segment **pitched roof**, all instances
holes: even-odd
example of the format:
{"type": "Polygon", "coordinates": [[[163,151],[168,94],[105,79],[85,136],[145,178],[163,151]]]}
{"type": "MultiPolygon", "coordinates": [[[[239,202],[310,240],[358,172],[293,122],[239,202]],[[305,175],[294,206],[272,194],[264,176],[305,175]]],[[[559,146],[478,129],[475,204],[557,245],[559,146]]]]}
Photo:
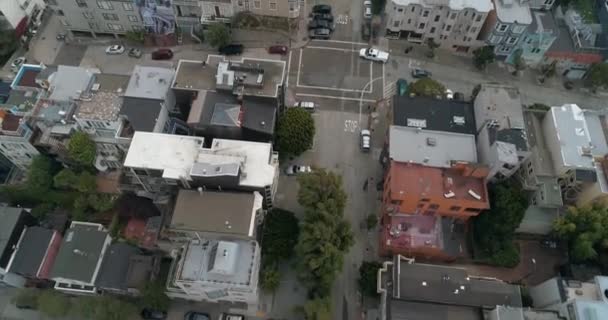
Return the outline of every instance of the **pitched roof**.
{"type": "Polygon", "coordinates": [[[161,110],[161,101],[157,100],[133,97],[124,97],[122,106],[119,113],[122,115],[126,116],[135,131],[153,132],[159,114],[161,110]]]}
{"type": "Polygon", "coordinates": [[[91,225],[72,222],[72,226],[66,233],[52,269],[50,276],[52,278],[62,278],[80,281],[87,283],[93,283],[96,270],[104,250],[106,240],[109,236],[107,232],[100,229],[101,225],[90,224],[91,225]]]}
{"type": "Polygon", "coordinates": [[[129,269],[129,264],[131,257],[139,253],[137,248],[126,243],[119,243],[121,242],[110,245],[107,249],[96,281],[96,285],[101,288],[110,289],[127,290],[127,285],[126,280],[129,269]]]}
{"type": "Polygon", "coordinates": [[[42,228],[43,227],[34,226],[26,229],[17,249],[9,270],[11,272],[27,276],[34,277],[36,276],[44,258],[54,233],[53,230],[42,228]]]}
{"type": "Polygon", "coordinates": [[[473,106],[468,103],[454,100],[438,99],[423,97],[395,96],[393,99],[393,124],[399,126],[418,127],[428,130],[470,134],[475,134],[476,130],[474,112],[473,106]]]}
{"type": "Polygon", "coordinates": [[[0,206],[0,221],[3,221],[0,224],[0,256],[5,251],[8,244],[11,236],[21,216],[23,209],[19,208],[4,206],[0,206]]]}

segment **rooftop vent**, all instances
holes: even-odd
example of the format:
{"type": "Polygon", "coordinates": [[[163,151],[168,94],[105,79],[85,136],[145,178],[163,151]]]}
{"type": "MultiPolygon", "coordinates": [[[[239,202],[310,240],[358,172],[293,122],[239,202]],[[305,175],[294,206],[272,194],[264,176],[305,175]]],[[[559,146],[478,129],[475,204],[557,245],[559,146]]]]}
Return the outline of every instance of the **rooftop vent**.
{"type": "Polygon", "coordinates": [[[453,118],[453,122],[458,125],[465,125],[466,121],[465,122],[465,117],[463,116],[454,116],[453,118]]]}
{"type": "Polygon", "coordinates": [[[468,190],[468,194],[472,196],[474,198],[478,200],[481,200],[481,196],[474,191],[470,189],[468,190]]]}
{"type": "Polygon", "coordinates": [[[444,197],[450,199],[448,198],[452,198],[456,195],[455,194],[454,192],[450,190],[449,192],[444,194],[444,197]]]}
{"type": "Polygon", "coordinates": [[[100,84],[98,83],[94,83],[91,88],[91,91],[98,91],[100,88],[100,84]]]}
{"type": "Polygon", "coordinates": [[[436,146],[437,143],[435,138],[431,137],[427,137],[426,142],[428,146],[432,146],[432,147],[436,146]]]}

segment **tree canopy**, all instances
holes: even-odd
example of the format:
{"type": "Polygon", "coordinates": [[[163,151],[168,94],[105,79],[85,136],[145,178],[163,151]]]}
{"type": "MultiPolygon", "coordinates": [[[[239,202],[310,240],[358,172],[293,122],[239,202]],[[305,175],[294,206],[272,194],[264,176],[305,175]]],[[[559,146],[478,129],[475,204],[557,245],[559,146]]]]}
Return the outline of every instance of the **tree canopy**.
{"type": "Polygon", "coordinates": [[[165,287],[162,281],[156,281],[154,282],[148,282],[145,286],[142,293],[141,302],[141,308],[148,308],[163,311],[167,311],[170,305],[170,301],[169,297],[165,294],[165,287]]]}
{"type": "Polygon", "coordinates": [[[54,161],[47,157],[43,155],[36,155],[33,159],[28,171],[27,176],[27,187],[31,189],[35,192],[43,192],[48,191],[51,187],[53,183],[53,176],[57,170],[58,166],[54,161]]]}
{"type": "Polygon", "coordinates": [[[473,62],[476,67],[480,70],[484,70],[488,65],[494,62],[496,57],[494,51],[494,46],[484,46],[473,51],[473,62]]]}
{"type": "Polygon", "coordinates": [[[608,63],[599,63],[593,65],[590,69],[586,77],[586,81],[587,85],[596,88],[603,88],[608,87],[608,63]]]}
{"type": "Polygon", "coordinates": [[[50,317],[55,318],[66,316],[70,310],[71,306],[71,302],[68,297],[54,290],[43,290],[38,299],[38,308],[41,313],[45,314],[50,317]]]}
{"type": "Polygon", "coordinates": [[[226,25],[220,22],[209,25],[208,29],[208,33],[206,37],[207,40],[212,47],[220,48],[230,43],[231,41],[231,35],[230,31],[226,25]]]}
{"type": "Polygon", "coordinates": [[[296,245],[299,233],[299,229],[298,220],[292,212],[281,209],[275,208],[267,214],[264,220],[263,231],[262,255],[265,260],[270,260],[274,261],[290,259],[293,256],[295,244],[296,245]]]}
{"type": "Polygon", "coordinates": [[[312,147],[315,133],[315,128],[314,121],[310,113],[302,108],[288,108],[280,117],[278,122],[277,137],[279,149],[280,152],[286,155],[297,156],[304,152],[312,147]]]}
{"type": "Polygon", "coordinates": [[[381,263],[376,261],[364,261],[361,265],[359,269],[359,276],[358,283],[359,289],[363,294],[367,296],[374,297],[378,295],[377,290],[377,274],[378,270],[382,267],[381,263]]]}
{"type": "Polygon", "coordinates": [[[328,297],[318,298],[309,300],[302,306],[296,307],[295,312],[303,315],[305,320],[331,320],[331,305],[330,301],[328,297]]]}
{"type": "Polygon", "coordinates": [[[608,209],[598,204],[580,207],[570,207],[565,215],[557,219],[554,223],[553,229],[556,235],[560,238],[568,241],[570,250],[570,256],[576,261],[583,261],[597,258],[599,249],[608,249],[608,209]]]}
{"type": "Polygon", "coordinates": [[[433,97],[444,96],[446,90],[445,86],[435,80],[428,78],[422,78],[410,84],[409,89],[409,94],[414,94],[418,96],[422,96],[433,97]]]}
{"type": "Polygon", "coordinates": [[[68,145],[68,154],[71,160],[75,162],[75,163],[84,167],[92,167],[94,163],[96,155],[96,148],[95,144],[88,135],[87,133],[80,131],[73,134],[70,138],[68,145]]]}

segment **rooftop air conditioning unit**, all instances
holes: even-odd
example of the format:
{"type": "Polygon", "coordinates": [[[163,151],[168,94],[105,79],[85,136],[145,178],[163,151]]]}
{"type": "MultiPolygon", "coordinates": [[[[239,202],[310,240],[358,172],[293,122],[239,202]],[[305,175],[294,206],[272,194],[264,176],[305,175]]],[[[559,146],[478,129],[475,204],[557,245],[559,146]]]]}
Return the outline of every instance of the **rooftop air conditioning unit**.
{"type": "Polygon", "coordinates": [[[427,137],[426,141],[428,146],[436,146],[437,143],[435,138],[431,137],[427,137]]]}
{"type": "Polygon", "coordinates": [[[91,91],[98,91],[100,87],[100,84],[98,83],[94,83],[91,88],[91,91]]]}

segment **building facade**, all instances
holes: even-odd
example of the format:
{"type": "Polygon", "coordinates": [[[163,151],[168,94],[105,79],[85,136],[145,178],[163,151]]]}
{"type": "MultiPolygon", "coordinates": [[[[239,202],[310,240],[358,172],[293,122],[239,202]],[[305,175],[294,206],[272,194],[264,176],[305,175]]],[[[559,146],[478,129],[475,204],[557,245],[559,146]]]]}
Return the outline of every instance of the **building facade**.
{"type": "Polygon", "coordinates": [[[532,24],[532,16],[528,3],[523,0],[495,0],[494,5],[495,9],[489,14],[483,29],[482,35],[488,45],[493,46],[497,57],[504,59],[515,52],[515,49],[521,40],[525,36],[527,28],[532,24]]]}
{"type": "Polygon", "coordinates": [[[0,29],[4,32],[8,30],[14,30],[15,34],[19,37],[23,35],[29,26],[39,24],[43,13],[46,6],[46,2],[42,0],[15,0],[11,1],[4,1],[0,2],[0,29]]]}
{"type": "Polygon", "coordinates": [[[201,12],[200,23],[207,24],[217,22],[231,23],[233,17],[237,14],[243,12],[249,12],[257,15],[288,18],[297,18],[300,14],[300,6],[301,2],[297,0],[212,0],[200,0],[200,6],[201,12]]]}
{"type": "Polygon", "coordinates": [[[450,0],[446,1],[406,0],[393,0],[388,2],[385,9],[388,17],[387,29],[391,34],[415,43],[424,43],[432,40],[444,48],[458,52],[467,53],[478,47],[482,46],[483,42],[478,40],[478,36],[489,12],[493,9],[491,0],[468,2],[450,0]]]}
{"type": "Polygon", "coordinates": [[[551,12],[547,12],[532,10],[533,19],[531,24],[527,29],[527,31],[524,37],[518,44],[513,54],[509,56],[507,62],[514,64],[519,56],[526,65],[535,68],[540,65],[546,53],[553,44],[559,35],[559,29],[551,12]]]}

